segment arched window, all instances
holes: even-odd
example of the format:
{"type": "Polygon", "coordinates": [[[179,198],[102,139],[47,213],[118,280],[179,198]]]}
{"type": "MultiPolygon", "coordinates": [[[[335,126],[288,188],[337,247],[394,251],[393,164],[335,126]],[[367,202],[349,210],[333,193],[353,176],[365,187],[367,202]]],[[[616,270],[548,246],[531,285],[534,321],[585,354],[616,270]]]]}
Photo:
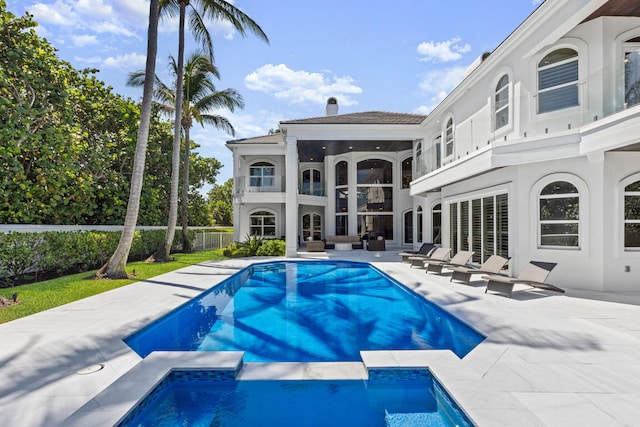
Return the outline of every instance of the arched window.
{"type": "Polygon", "coordinates": [[[571,107],[579,105],[578,86],[578,54],[575,50],[568,48],[563,48],[554,51],[545,56],[540,62],[538,66],[538,113],[544,113],[571,107]]]}
{"type": "Polygon", "coordinates": [[[408,157],[402,161],[402,189],[406,189],[410,188],[410,183],[412,180],[412,163],[413,157],[408,157]]]}
{"type": "Polygon", "coordinates": [[[495,128],[496,130],[508,125],[509,121],[509,79],[508,75],[504,75],[499,81],[496,87],[494,98],[495,120],[495,128]]]}
{"type": "Polygon", "coordinates": [[[640,250],[640,181],[637,181],[625,186],[624,191],[624,245],[625,249],[636,250],[640,250]]]}
{"type": "Polygon", "coordinates": [[[555,181],[545,186],[541,191],[539,197],[539,243],[541,247],[579,247],[579,214],[580,196],[577,187],[570,182],[562,181],[555,181]]]}
{"type": "Polygon", "coordinates": [[[432,209],[432,243],[437,244],[441,244],[441,204],[436,204],[432,209]]]}
{"type": "Polygon", "coordinates": [[[335,170],[335,174],[336,186],[348,185],[348,165],[346,161],[341,161],[336,164],[335,170]]]}
{"type": "Polygon", "coordinates": [[[266,162],[258,162],[250,165],[250,187],[275,187],[275,167],[273,164],[266,162]]]}
{"type": "Polygon", "coordinates": [[[276,237],[276,218],[274,214],[270,212],[266,211],[257,211],[250,215],[250,236],[269,237],[276,237]]]}
{"type": "Polygon", "coordinates": [[[454,128],[453,119],[449,118],[446,124],[445,133],[445,158],[453,154],[454,142],[454,128]]]}
{"type": "Polygon", "coordinates": [[[319,196],[323,195],[323,192],[321,178],[321,174],[320,170],[313,168],[307,169],[302,172],[302,189],[301,194],[319,196]]]}
{"type": "Polygon", "coordinates": [[[636,37],[636,38],[628,40],[624,43],[624,65],[625,99],[624,101],[626,108],[640,103],[640,37],[636,37]]]}

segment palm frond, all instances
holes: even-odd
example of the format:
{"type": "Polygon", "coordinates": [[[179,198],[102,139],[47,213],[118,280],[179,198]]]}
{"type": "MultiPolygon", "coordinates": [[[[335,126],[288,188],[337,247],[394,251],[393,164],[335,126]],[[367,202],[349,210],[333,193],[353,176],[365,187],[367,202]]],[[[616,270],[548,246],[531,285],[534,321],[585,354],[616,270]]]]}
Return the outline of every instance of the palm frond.
{"type": "Polygon", "coordinates": [[[267,43],[269,43],[269,39],[258,24],[251,18],[232,4],[223,0],[191,0],[200,6],[198,9],[202,10],[202,15],[213,19],[230,22],[237,31],[245,38],[247,30],[251,31],[255,35],[267,43]]]}

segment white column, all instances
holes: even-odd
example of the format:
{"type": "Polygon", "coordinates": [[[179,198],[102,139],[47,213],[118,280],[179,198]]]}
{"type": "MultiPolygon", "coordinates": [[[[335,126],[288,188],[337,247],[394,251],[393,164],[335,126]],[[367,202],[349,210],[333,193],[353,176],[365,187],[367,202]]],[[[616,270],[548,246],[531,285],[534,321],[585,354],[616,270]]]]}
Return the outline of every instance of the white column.
{"type": "Polygon", "coordinates": [[[286,216],[286,232],[285,236],[286,248],[286,257],[297,257],[298,231],[298,207],[297,203],[298,187],[298,163],[297,138],[287,136],[285,142],[286,146],[285,157],[285,171],[286,189],[285,200],[286,204],[285,208],[286,216]]]}

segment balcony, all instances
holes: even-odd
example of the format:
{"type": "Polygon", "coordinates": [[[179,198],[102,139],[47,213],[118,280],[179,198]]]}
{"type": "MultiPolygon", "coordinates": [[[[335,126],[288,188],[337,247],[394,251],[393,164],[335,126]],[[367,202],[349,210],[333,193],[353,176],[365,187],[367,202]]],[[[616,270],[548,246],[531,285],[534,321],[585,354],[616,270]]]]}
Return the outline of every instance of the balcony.
{"type": "Polygon", "coordinates": [[[283,193],[286,191],[285,186],[285,180],[283,176],[258,177],[259,178],[242,176],[242,177],[235,177],[235,195],[241,195],[245,193],[283,193]]]}

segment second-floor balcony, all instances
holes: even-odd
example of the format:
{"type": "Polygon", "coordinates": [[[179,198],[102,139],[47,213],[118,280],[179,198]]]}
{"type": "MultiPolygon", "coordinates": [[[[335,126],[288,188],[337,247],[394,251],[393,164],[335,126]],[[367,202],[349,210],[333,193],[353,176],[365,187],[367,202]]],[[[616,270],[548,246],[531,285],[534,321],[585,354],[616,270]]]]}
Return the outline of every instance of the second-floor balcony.
{"type": "Polygon", "coordinates": [[[254,193],[282,193],[286,191],[285,180],[283,176],[265,176],[253,177],[242,176],[235,178],[235,194],[254,193]]]}

